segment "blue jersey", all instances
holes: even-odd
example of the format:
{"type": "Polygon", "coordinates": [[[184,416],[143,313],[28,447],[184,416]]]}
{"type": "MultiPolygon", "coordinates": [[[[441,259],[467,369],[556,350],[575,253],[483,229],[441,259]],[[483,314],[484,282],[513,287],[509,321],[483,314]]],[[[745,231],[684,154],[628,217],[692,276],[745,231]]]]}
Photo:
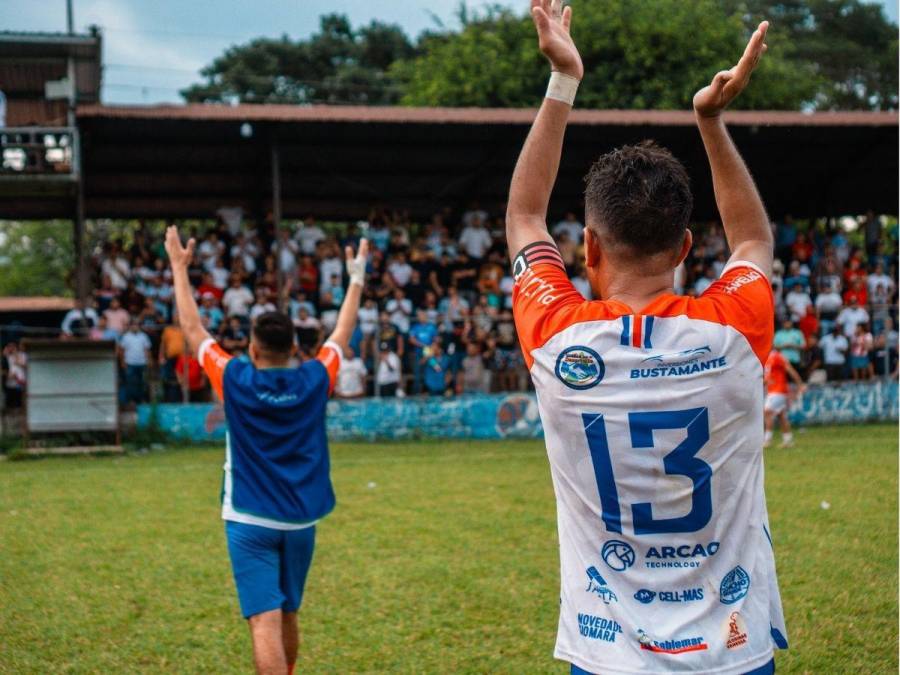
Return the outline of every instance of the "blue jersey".
{"type": "Polygon", "coordinates": [[[222,517],[226,520],[279,529],[295,529],[309,526],[329,513],[335,507],[335,498],[330,478],[330,466],[325,425],[325,407],[340,364],[340,349],[327,343],[318,358],[295,368],[273,369],[257,369],[248,361],[232,358],[210,340],[201,347],[200,358],[214,388],[223,402],[228,431],[226,438],[226,456],[222,494],[222,517]]]}

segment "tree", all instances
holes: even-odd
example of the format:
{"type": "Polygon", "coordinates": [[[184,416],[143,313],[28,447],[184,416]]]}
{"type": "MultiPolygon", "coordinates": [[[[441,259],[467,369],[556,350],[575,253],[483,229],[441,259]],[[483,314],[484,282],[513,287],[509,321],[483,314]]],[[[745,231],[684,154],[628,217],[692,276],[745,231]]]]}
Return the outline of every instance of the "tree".
{"type": "Polygon", "coordinates": [[[67,221],[4,221],[0,236],[0,296],[53,296],[72,295],[68,283],[75,262],[71,223],[67,221]]]}
{"type": "MultiPolygon", "coordinates": [[[[717,0],[641,0],[610,0],[600,3],[587,0],[574,0],[573,34],[585,65],[585,78],[579,91],[579,106],[591,108],[688,109],[694,92],[709,80],[710,73],[730,65],[741,52],[748,36],[739,18],[727,14],[717,0]]],[[[419,57],[395,65],[393,71],[406,88],[400,103],[412,105],[532,106],[538,104],[546,87],[547,67],[537,51],[531,19],[494,6],[481,15],[467,16],[459,33],[428,46],[419,57]]],[[[809,68],[786,62],[779,47],[774,46],[756,76],[755,86],[740,103],[749,108],[796,109],[815,92],[809,68]]]]}
{"type": "Polygon", "coordinates": [[[853,0],[725,0],[726,11],[742,18],[747,26],[754,26],[764,17],[772,21],[770,42],[781,43],[787,47],[785,54],[789,64],[807,68],[815,80],[816,92],[808,104],[817,109],[896,109],[898,104],[898,51],[897,28],[887,20],[880,6],[853,0]]]}
{"type": "Polygon", "coordinates": [[[319,31],[307,40],[292,41],[286,34],[279,39],[259,38],[246,44],[232,47],[200,72],[207,80],[183,90],[182,95],[188,102],[222,102],[232,100],[255,103],[326,103],[391,104],[399,100],[400,92],[387,71],[391,63],[414,55],[413,46],[403,31],[397,26],[375,21],[355,31],[345,16],[336,14],[321,16],[319,31]]]}
{"type": "MultiPolygon", "coordinates": [[[[692,93],[709,81],[710,74],[732,64],[761,18],[770,18],[769,52],[737,105],[751,109],[897,109],[897,27],[887,21],[880,6],[853,0],[572,0],[575,16],[572,30],[587,71],[579,92],[579,106],[593,108],[689,109],[692,93]]],[[[538,105],[546,87],[547,68],[538,51],[530,16],[496,5],[474,12],[462,3],[456,13],[457,29],[449,29],[436,19],[436,28],[421,34],[414,45],[398,26],[376,22],[354,29],[344,15],[323,15],[319,31],[307,40],[261,38],[230,49],[201,72],[207,80],[181,92],[188,101],[390,104],[443,106],[521,107],[538,105]]]]}

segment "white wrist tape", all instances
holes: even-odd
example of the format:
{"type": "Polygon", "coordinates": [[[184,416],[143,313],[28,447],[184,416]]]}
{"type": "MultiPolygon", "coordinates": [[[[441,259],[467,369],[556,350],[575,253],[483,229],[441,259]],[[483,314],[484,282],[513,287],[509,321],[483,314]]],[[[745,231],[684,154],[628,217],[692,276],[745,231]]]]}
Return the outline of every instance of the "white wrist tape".
{"type": "Polygon", "coordinates": [[[573,77],[553,70],[551,75],[545,97],[563,102],[571,106],[573,105],[580,81],[573,77]]]}
{"type": "Polygon", "coordinates": [[[363,259],[356,258],[347,262],[346,265],[351,285],[352,283],[360,286],[364,285],[366,269],[366,261],[363,259]]]}

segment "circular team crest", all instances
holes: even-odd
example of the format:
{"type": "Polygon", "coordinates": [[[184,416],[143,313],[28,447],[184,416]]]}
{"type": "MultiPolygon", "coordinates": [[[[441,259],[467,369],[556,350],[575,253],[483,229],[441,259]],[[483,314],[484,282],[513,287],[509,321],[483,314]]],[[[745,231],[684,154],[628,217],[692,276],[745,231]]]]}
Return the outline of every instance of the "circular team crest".
{"type": "Polygon", "coordinates": [[[605,373],[605,367],[602,359],[599,354],[590,348],[582,346],[575,346],[564,349],[560,354],[556,363],[555,374],[565,385],[573,389],[580,390],[588,389],[598,384],[602,379],[605,373]]]}
{"type": "Polygon", "coordinates": [[[634,564],[635,560],[635,554],[633,549],[628,543],[618,540],[609,540],[603,546],[601,552],[601,556],[605,563],[613,570],[619,572],[626,570],[634,564]]]}
{"type": "Polygon", "coordinates": [[[732,604],[736,602],[747,595],[751,582],[750,576],[741,566],[737,566],[725,575],[720,585],[720,601],[725,604],[732,604]]]}

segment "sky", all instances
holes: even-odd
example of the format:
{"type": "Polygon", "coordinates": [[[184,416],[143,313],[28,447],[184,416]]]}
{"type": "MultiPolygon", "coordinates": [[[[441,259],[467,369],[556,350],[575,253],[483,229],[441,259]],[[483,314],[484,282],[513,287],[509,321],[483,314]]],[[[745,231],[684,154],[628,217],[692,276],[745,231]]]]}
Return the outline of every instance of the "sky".
{"type": "MultiPolygon", "coordinates": [[[[199,70],[230,46],[260,36],[277,37],[285,33],[294,39],[305,37],[317,31],[320,14],[333,12],[346,14],[354,26],[376,20],[399,24],[412,37],[434,25],[433,15],[451,25],[460,0],[262,0],[73,0],[76,31],[83,32],[92,24],[102,26],[104,39],[103,52],[104,67],[102,101],[114,104],[144,104],[181,101],[178,90],[201,80],[199,70]]],[[[7,31],[66,31],[66,0],[0,0],[0,27],[7,31]]],[[[889,18],[898,22],[898,0],[866,0],[883,5],[889,18]]],[[[528,0],[495,0],[499,3],[524,10],[528,0]]],[[[469,0],[469,6],[477,8],[485,4],[480,0],[469,0]]]]}

